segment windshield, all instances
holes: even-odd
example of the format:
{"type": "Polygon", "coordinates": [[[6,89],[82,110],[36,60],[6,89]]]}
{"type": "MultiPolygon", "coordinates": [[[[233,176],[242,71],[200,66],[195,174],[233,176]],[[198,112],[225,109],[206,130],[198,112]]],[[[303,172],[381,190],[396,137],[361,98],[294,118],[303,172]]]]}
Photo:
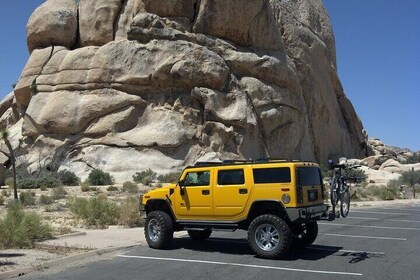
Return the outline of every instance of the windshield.
{"type": "Polygon", "coordinates": [[[297,168],[298,184],[302,186],[306,186],[321,185],[322,183],[322,179],[320,171],[321,170],[317,167],[299,167],[297,168]]]}

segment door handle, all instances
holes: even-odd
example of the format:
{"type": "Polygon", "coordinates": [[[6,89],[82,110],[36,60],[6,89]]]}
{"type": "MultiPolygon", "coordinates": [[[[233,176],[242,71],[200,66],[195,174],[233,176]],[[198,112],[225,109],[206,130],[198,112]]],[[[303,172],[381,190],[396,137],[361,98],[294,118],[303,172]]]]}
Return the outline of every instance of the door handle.
{"type": "Polygon", "coordinates": [[[249,189],[239,189],[239,194],[247,194],[248,190],[249,189]]]}
{"type": "Polygon", "coordinates": [[[202,190],[202,195],[209,195],[210,193],[210,191],[208,190],[202,190]]]}

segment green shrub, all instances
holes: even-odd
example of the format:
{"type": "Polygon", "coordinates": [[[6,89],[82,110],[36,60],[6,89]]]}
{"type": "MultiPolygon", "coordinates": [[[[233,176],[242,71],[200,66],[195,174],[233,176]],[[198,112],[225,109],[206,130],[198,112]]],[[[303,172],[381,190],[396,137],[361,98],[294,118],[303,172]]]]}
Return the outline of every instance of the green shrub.
{"type": "Polygon", "coordinates": [[[21,179],[17,181],[17,187],[21,189],[38,189],[42,187],[45,188],[53,188],[57,187],[61,185],[61,183],[58,178],[57,178],[53,176],[44,176],[46,177],[34,178],[27,178],[21,179]]]}
{"type": "Polygon", "coordinates": [[[19,197],[21,204],[25,206],[33,205],[37,204],[35,202],[35,192],[29,191],[27,192],[21,192],[19,196],[19,197]]]}
{"type": "Polygon", "coordinates": [[[59,187],[53,189],[52,194],[53,192],[53,198],[57,200],[57,199],[61,199],[65,198],[68,193],[63,186],[59,186],[59,187]]]}
{"type": "Polygon", "coordinates": [[[150,186],[154,180],[151,176],[148,176],[144,177],[141,181],[142,184],[148,186],[150,186]]]}
{"type": "Polygon", "coordinates": [[[179,172],[173,172],[158,176],[158,180],[163,183],[177,183],[181,175],[181,173],[179,172]]]}
{"type": "Polygon", "coordinates": [[[39,203],[43,205],[53,204],[52,203],[54,202],[54,198],[50,196],[46,195],[41,195],[39,199],[39,203]]]}
{"type": "Polygon", "coordinates": [[[8,177],[10,178],[6,178],[5,181],[5,186],[6,184],[9,188],[13,188],[13,177],[8,177]]]}
{"type": "Polygon", "coordinates": [[[133,176],[133,181],[137,183],[143,183],[143,179],[144,179],[147,177],[149,177],[148,180],[153,181],[156,177],[156,173],[152,170],[150,168],[144,171],[138,172],[136,172],[133,176]]]}
{"type": "Polygon", "coordinates": [[[414,153],[412,156],[408,157],[406,162],[404,163],[411,164],[420,163],[420,153],[414,153]]]}
{"type": "Polygon", "coordinates": [[[5,199],[1,194],[0,196],[0,205],[3,205],[5,201],[5,199]]]}
{"type": "Polygon", "coordinates": [[[109,192],[113,192],[118,191],[118,188],[115,186],[112,185],[108,187],[107,190],[109,192]]]}
{"type": "Polygon", "coordinates": [[[12,248],[33,247],[33,241],[37,239],[48,238],[52,237],[52,229],[48,224],[44,224],[40,216],[33,212],[26,213],[18,203],[14,202],[10,206],[4,219],[0,219],[0,249],[12,248]]]}
{"type": "Polygon", "coordinates": [[[79,185],[80,180],[76,175],[76,174],[68,170],[62,170],[57,173],[58,178],[61,182],[63,184],[67,186],[75,186],[79,185]]]}
{"type": "Polygon", "coordinates": [[[368,193],[373,196],[376,197],[377,197],[383,200],[394,200],[397,196],[398,198],[398,188],[394,187],[385,187],[373,186],[369,188],[368,189],[368,193]]]}
{"type": "Polygon", "coordinates": [[[123,183],[123,185],[122,189],[124,192],[133,193],[137,193],[139,192],[139,188],[138,188],[137,184],[134,183],[129,181],[127,181],[123,183]]]}
{"type": "Polygon", "coordinates": [[[87,192],[91,190],[90,185],[88,182],[83,182],[81,185],[81,191],[83,192],[87,192]]]}
{"type": "Polygon", "coordinates": [[[130,227],[134,227],[143,225],[143,219],[140,217],[139,204],[138,198],[134,197],[127,197],[127,198],[120,206],[120,215],[119,219],[118,224],[123,225],[129,226],[130,227]]]}
{"type": "Polygon", "coordinates": [[[10,195],[10,191],[4,189],[4,190],[1,191],[1,195],[5,197],[9,197],[10,195]]]}
{"type": "MultiPolygon", "coordinates": [[[[360,168],[353,168],[349,169],[347,168],[343,170],[343,176],[348,177],[360,178],[360,182],[366,181],[368,177],[364,170],[363,170],[360,168]]],[[[351,167],[357,165],[355,164],[349,164],[345,167],[351,167]]]]}
{"type": "Polygon", "coordinates": [[[112,176],[108,173],[106,173],[103,171],[99,169],[95,169],[91,171],[88,176],[88,180],[91,185],[109,185],[113,184],[113,180],[112,176]]]}
{"type": "Polygon", "coordinates": [[[70,210],[75,214],[77,218],[82,219],[86,225],[100,227],[102,228],[108,225],[113,225],[117,224],[119,216],[119,208],[115,203],[107,201],[106,196],[101,195],[89,199],[83,198],[73,198],[70,203],[70,210]]]}

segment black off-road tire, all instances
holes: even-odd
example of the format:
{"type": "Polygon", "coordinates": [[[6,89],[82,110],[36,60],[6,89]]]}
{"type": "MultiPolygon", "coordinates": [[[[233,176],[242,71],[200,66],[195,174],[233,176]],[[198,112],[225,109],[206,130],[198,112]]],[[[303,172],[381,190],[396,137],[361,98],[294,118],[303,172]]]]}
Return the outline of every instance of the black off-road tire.
{"type": "Polygon", "coordinates": [[[248,231],[248,241],[249,245],[254,253],[259,257],[269,259],[276,259],[281,257],[287,254],[290,250],[292,243],[292,236],[291,231],[289,227],[284,220],[279,217],[275,215],[270,214],[266,214],[257,217],[253,220],[249,226],[248,231]],[[263,234],[269,232],[272,230],[276,232],[277,239],[278,243],[277,246],[273,246],[272,248],[264,248],[264,242],[266,242],[267,246],[272,242],[261,241],[263,234]]]}
{"type": "Polygon", "coordinates": [[[150,247],[156,249],[164,249],[168,247],[172,241],[173,237],[173,222],[170,216],[166,212],[160,211],[151,211],[147,216],[145,226],[145,234],[146,240],[149,246],[150,247]]]}
{"type": "Polygon", "coordinates": [[[189,235],[192,239],[202,241],[208,239],[212,233],[212,231],[210,230],[206,230],[202,231],[198,230],[188,230],[188,233],[189,235]]]}
{"type": "Polygon", "coordinates": [[[297,225],[293,233],[293,247],[296,248],[304,248],[312,244],[316,239],[318,235],[318,228],[317,221],[309,221],[305,223],[300,225],[297,225]]]}

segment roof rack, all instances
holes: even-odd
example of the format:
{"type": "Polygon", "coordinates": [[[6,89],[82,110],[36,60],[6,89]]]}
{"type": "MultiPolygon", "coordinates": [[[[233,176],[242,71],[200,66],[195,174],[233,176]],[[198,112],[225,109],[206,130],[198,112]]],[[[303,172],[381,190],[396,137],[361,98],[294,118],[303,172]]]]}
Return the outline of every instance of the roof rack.
{"type": "Polygon", "coordinates": [[[203,166],[222,165],[241,164],[251,163],[250,164],[254,163],[258,163],[275,162],[300,162],[300,160],[292,160],[285,158],[259,158],[255,160],[249,159],[251,160],[235,160],[237,159],[219,161],[215,162],[216,161],[201,161],[197,162],[192,166],[196,167],[203,166]]]}

